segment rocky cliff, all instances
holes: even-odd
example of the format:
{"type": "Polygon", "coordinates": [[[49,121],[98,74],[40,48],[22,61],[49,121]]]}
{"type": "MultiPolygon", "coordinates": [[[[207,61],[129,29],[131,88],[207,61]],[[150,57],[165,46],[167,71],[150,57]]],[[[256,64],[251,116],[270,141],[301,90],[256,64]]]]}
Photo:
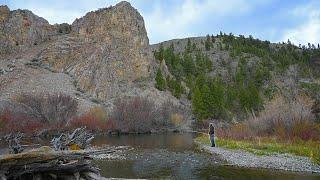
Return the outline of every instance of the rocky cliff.
{"type": "Polygon", "coordinates": [[[127,96],[146,96],[157,103],[161,103],[170,100],[180,105],[185,106],[168,92],[162,92],[154,88],[153,68],[154,61],[143,19],[139,12],[127,2],[121,2],[116,5],[91,12],[69,24],[60,24],[50,25],[46,20],[35,15],[27,10],[18,10],[10,11],[7,6],[1,6],[0,11],[0,43],[0,89],[1,93],[0,100],[7,100],[22,92],[62,92],[76,97],[80,103],[80,112],[98,104],[107,108],[112,108],[113,101],[118,97],[127,96]]]}
{"type": "Polygon", "coordinates": [[[48,39],[50,34],[53,34],[52,29],[50,24],[44,19],[35,15],[31,11],[25,10],[18,10],[10,11],[7,6],[0,6],[0,44],[1,42],[0,51],[0,55],[6,55],[17,52],[38,44],[48,39]]]}
{"type": "Polygon", "coordinates": [[[56,71],[69,73],[75,78],[78,87],[82,90],[90,93],[96,98],[100,100],[105,100],[111,97],[117,89],[118,83],[130,83],[140,78],[145,78],[149,76],[150,71],[150,61],[152,57],[150,56],[149,43],[142,16],[127,2],[121,2],[115,6],[108,8],[104,8],[97,11],[88,13],[83,17],[74,21],[71,27],[71,33],[59,38],[42,51],[38,56],[39,61],[56,71]]]}

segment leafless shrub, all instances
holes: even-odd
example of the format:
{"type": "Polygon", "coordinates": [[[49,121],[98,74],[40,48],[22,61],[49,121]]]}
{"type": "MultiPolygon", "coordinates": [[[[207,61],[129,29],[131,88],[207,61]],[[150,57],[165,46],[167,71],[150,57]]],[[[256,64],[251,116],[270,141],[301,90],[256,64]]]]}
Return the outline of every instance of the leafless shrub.
{"type": "Polygon", "coordinates": [[[303,138],[309,136],[307,131],[312,131],[312,127],[314,123],[315,116],[312,112],[312,108],[313,102],[309,97],[305,96],[297,96],[291,100],[286,99],[282,96],[278,95],[270,102],[265,105],[265,110],[260,113],[258,117],[253,116],[245,122],[245,123],[250,130],[254,132],[254,134],[259,136],[270,135],[274,135],[279,136],[283,138],[290,138],[294,136],[304,136],[300,138],[303,138]]]}
{"type": "Polygon", "coordinates": [[[117,129],[123,132],[148,132],[155,129],[160,129],[166,127],[170,127],[176,125],[180,125],[183,118],[182,114],[177,110],[179,109],[170,102],[167,102],[158,107],[151,101],[146,98],[140,97],[133,97],[135,98],[119,99],[116,101],[114,110],[111,116],[111,120],[116,124],[117,129]]]}
{"type": "Polygon", "coordinates": [[[147,99],[140,97],[133,97],[135,98],[118,99],[115,103],[115,108],[112,114],[112,118],[115,122],[117,127],[120,130],[124,132],[147,132],[151,130],[152,122],[155,121],[156,117],[155,111],[155,107],[154,103],[153,103],[147,99]]]}
{"type": "Polygon", "coordinates": [[[15,98],[15,102],[19,108],[20,113],[27,115],[42,122],[49,123],[53,123],[60,122],[65,123],[71,118],[76,115],[77,107],[78,105],[76,100],[69,96],[60,93],[58,94],[40,94],[36,95],[30,94],[23,94],[15,98]]]}
{"type": "Polygon", "coordinates": [[[161,127],[165,126],[166,127],[179,127],[183,122],[185,118],[185,115],[182,109],[180,108],[172,102],[171,101],[167,101],[161,105],[157,112],[158,114],[157,119],[155,123],[156,126],[161,127]]]}

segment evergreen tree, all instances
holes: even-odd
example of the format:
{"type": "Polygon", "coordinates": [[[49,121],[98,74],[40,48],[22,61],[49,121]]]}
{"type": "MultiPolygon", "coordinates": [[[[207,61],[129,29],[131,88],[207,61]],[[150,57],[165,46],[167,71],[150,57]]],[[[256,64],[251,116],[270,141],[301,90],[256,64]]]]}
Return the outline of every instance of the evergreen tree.
{"type": "Polygon", "coordinates": [[[214,80],[211,85],[210,91],[210,95],[208,98],[209,103],[210,101],[210,105],[209,107],[213,113],[212,114],[214,118],[222,118],[222,117],[224,113],[225,105],[225,89],[226,89],[223,85],[220,80],[214,80]]]}
{"type": "Polygon", "coordinates": [[[162,44],[160,44],[159,51],[155,51],[154,53],[155,59],[159,60],[161,62],[164,58],[164,49],[162,44]]]}
{"type": "Polygon", "coordinates": [[[211,35],[211,39],[213,44],[215,43],[215,39],[214,35],[211,35]]]}
{"type": "Polygon", "coordinates": [[[208,35],[207,34],[205,44],[205,48],[208,52],[210,50],[212,41],[211,40],[210,36],[208,35]]]}
{"type": "Polygon", "coordinates": [[[251,110],[255,110],[256,111],[262,108],[262,100],[259,94],[259,92],[257,88],[255,87],[253,82],[251,81],[249,81],[248,86],[247,88],[241,88],[239,96],[240,103],[243,109],[247,112],[251,112],[251,110]]]}
{"type": "Polygon", "coordinates": [[[192,43],[192,51],[196,51],[197,49],[197,47],[195,43],[192,43]]]}
{"type": "Polygon", "coordinates": [[[194,75],[195,74],[194,70],[195,72],[195,64],[191,56],[187,54],[184,55],[184,60],[183,64],[184,72],[187,76],[192,75],[194,75]]]}
{"type": "Polygon", "coordinates": [[[191,53],[192,51],[192,46],[191,41],[192,40],[188,39],[186,48],[185,49],[186,54],[187,53],[191,53]]]}
{"type": "Polygon", "coordinates": [[[155,77],[156,83],[156,88],[162,91],[165,90],[166,84],[166,82],[162,75],[161,69],[159,67],[156,74],[156,79],[155,77]]]}
{"type": "Polygon", "coordinates": [[[206,110],[205,105],[204,105],[202,96],[201,92],[197,86],[193,91],[192,101],[192,105],[193,113],[197,119],[199,121],[203,120],[205,118],[204,114],[205,116],[206,110]]]}
{"type": "Polygon", "coordinates": [[[174,81],[174,90],[173,94],[176,98],[180,98],[184,91],[180,81],[174,81]]]}

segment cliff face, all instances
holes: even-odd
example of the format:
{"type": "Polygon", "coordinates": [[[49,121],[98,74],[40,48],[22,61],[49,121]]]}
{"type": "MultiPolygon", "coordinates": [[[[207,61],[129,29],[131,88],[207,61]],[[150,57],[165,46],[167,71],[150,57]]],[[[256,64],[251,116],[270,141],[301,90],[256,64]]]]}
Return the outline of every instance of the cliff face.
{"type": "Polygon", "coordinates": [[[44,19],[35,15],[31,11],[25,10],[20,10],[10,11],[7,6],[0,6],[0,55],[7,55],[12,53],[16,53],[23,50],[47,40],[49,37],[49,35],[53,33],[53,29],[49,23],[44,19]]]}
{"type": "Polygon", "coordinates": [[[1,5],[0,12],[0,55],[0,106],[2,100],[7,100],[21,92],[37,93],[42,92],[60,92],[74,96],[84,107],[79,111],[86,110],[98,103],[108,109],[112,108],[114,99],[124,96],[146,96],[158,104],[171,100],[177,104],[181,103],[168,92],[159,91],[154,87],[153,72],[155,62],[152,54],[142,16],[128,2],[122,2],[114,6],[87,13],[86,15],[76,20],[71,24],[59,24],[51,25],[45,20],[33,14],[27,10],[20,10],[10,11],[8,7],[1,5]]]}
{"type": "Polygon", "coordinates": [[[50,25],[46,20],[35,15],[31,12],[27,10],[22,10],[10,11],[7,6],[1,6],[1,40],[1,54],[6,55],[14,54],[23,50],[34,48],[38,50],[30,60],[35,59],[42,66],[57,72],[68,73],[74,78],[77,88],[88,93],[99,100],[105,100],[109,97],[113,97],[117,88],[119,82],[124,83],[130,83],[138,79],[149,77],[150,71],[150,62],[151,58],[148,39],[142,16],[128,2],[121,2],[115,6],[88,13],[83,17],[74,21],[72,25],[63,24],[59,25],[50,25]],[[37,47],[41,43],[46,45],[37,47]]]}
{"type": "Polygon", "coordinates": [[[48,46],[44,51],[39,54],[39,60],[56,71],[70,73],[76,80],[77,86],[84,91],[88,92],[96,98],[100,100],[105,100],[109,97],[112,97],[117,88],[119,82],[130,83],[138,79],[148,77],[150,68],[150,54],[149,43],[142,16],[127,2],[122,2],[113,7],[101,9],[97,11],[88,13],[83,17],[74,21],[71,27],[71,34],[60,37],[53,43],[48,46]]]}

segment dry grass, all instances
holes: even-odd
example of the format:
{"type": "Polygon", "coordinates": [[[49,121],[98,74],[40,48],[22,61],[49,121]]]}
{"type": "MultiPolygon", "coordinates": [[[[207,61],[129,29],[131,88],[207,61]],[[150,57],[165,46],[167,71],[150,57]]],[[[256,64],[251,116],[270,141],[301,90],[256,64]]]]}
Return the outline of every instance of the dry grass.
{"type": "MultiPolygon", "coordinates": [[[[273,152],[280,153],[288,153],[311,157],[315,162],[320,163],[320,124],[316,123],[314,114],[312,112],[313,101],[308,96],[301,95],[289,100],[281,96],[277,96],[270,102],[266,104],[265,108],[257,117],[253,115],[247,120],[241,123],[234,124],[230,128],[222,129],[217,129],[217,134],[219,138],[218,145],[229,148],[240,149],[260,154],[273,152]]],[[[200,137],[203,141],[207,138],[200,137]]]]}
{"type": "Polygon", "coordinates": [[[253,115],[247,120],[241,123],[235,124],[230,128],[220,132],[220,135],[223,137],[235,139],[251,139],[257,137],[268,137],[270,136],[293,141],[294,139],[311,140],[320,140],[320,131],[319,124],[316,123],[314,114],[312,113],[312,109],[313,101],[309,97],[305,96],[297,96],[294,100],[290,101],[281,96],[276,96],[272,101],[266,104],[265,108],[257,117],[253,115]]]}
{"type": "MultiPolygon", "coordinates": [[[[237,140],[221,138],[217,138],[216,143],[218,147],[222,147],[230,149],[239,149],[259,155],[266,155],[276,153],[287,153],[300,156],[310,157],[314,163],[320,164],[320,142],[314,141],[303,141],[287,142],[279,141],[275,138],[266,137],[264,138],[257,138],[249,140],[237,140]]],[[[195,140],[205,144],[210,145],[210,141],[208,135],[200,135],[195,140]]]]}

